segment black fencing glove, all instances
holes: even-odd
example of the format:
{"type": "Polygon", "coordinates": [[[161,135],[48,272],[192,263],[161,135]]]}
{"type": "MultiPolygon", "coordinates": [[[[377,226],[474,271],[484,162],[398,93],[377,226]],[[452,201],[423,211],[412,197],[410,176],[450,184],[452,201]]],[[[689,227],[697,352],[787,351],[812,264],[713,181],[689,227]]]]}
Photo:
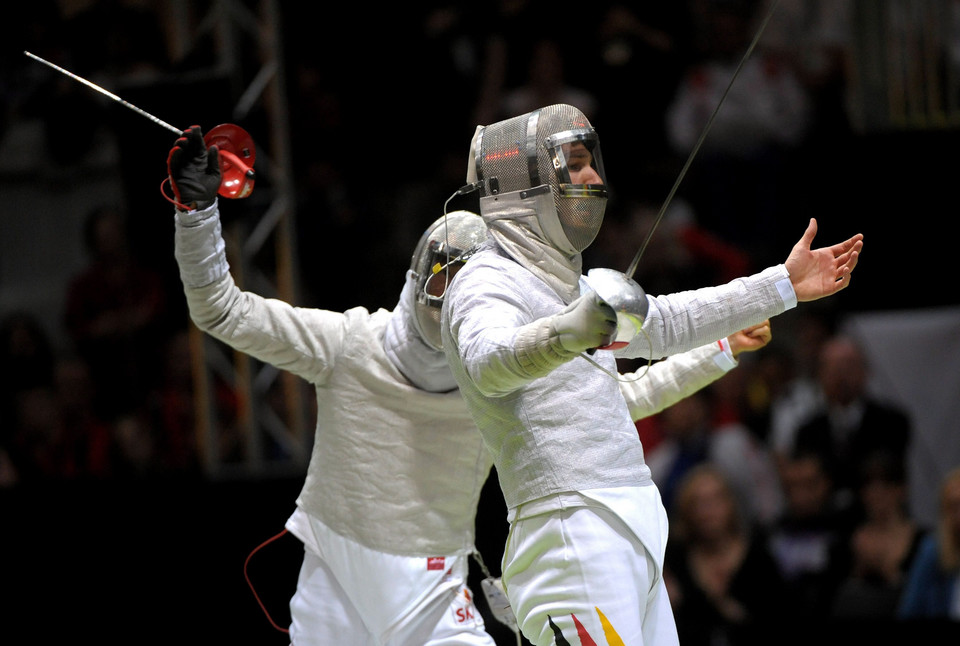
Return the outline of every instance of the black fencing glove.
{"type": "Polygon", "coordinates": [[[221,175],[218,150],[216,146],[206,147],[200,126],[192,126],[183,133],[169,153],[167,163],[170,182],[179,208],[202,210],[212,205],[216,198],[221,182],[221,175]]]}

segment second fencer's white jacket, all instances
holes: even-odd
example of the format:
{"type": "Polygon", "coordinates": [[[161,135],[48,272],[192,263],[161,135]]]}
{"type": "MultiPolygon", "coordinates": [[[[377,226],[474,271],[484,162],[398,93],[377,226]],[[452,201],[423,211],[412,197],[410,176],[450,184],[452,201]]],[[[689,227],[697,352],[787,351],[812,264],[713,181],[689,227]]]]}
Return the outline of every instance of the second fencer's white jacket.
{"type": "MultiPolygon", "coordinates": [[[[778,314],[797,303],[784,266],[780,265],[724,285],[657,297],[649,297],[650,308],[643,326],[645,332],[620,351],[597,351],[591,361],[582,356],[575,357],[544,375],[532,378],[522,372],[515,359],[514,338],[519,328],[558,313],[567,305],[549,285],[506,254],[500,247],[493,245],[474,255],[448,289],[443,308],[443,343],[461,391],[492,454],[508,508],[556,494],[608,488],[645,486],[652,481],[634,423],[636,409],[629,409],[619,383],[608,374],[616,371],[616,356],[658,358],[684,352],[719,339],[778,314]]],[[[587,289],[581,278],[580,291],[587,289]]]]}
{"type": "Polygon", "coordinates": [[[176,216],[175,249],[191,317],[199,328],[240,351],[305,379],[316,388],[317,426],[306,478],[297,500],[298,507],[340,535],[375,550],[404,556],[439,556],[469,552],[474,548],[475,516],[481,489],[490,471],[490,461],[458,392],[432,393],[413,387],[388,359],[382,344],[391,312],[382,309],[372,312],[360,307],[341,312],[299,307],[239,290],[227,268],[217,210],[213,207],[186,222],[184,213],[176,216]]]}
{"type": "MultiPolygon", "coordinates": [[[[313,449],[304,484],[296,502],[299,509],[343,537],[380,552],[408,556],[450,555],[472,551],[474,545],[475,517],[481,489],[493,463],[459,391],[432,393],[414,387],[392,364],[382,346],[390,311],[354,308],[342,313],[296,306],[240,290],[229,273],[216,204],[205,211],[175,214],[175,252],[191,317],[200,329],[238,350],[309,381],[316,389],[317,419],[313,449]]],[[[642,378],[624,382],[621,403],[635,419],[650,415],[725,374],[736,363],[715,342],[652,366],[642,378]]]]}

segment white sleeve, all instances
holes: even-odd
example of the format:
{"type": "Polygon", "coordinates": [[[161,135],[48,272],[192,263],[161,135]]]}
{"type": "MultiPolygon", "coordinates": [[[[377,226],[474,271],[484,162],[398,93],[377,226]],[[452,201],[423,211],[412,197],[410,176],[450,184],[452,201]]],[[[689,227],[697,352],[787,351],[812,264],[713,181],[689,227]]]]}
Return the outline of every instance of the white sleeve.
{"type": "Polygon", "coordinates": [[[174,220],[175,224],[175,254],[180,271],[181,280],[186,287],[201,287],[213,283],[229,272],[217,204],[216,200],[208,209],[183,212],[177,210],[174,220]]]}
{"type": "Polygon", "coordinates": [[[175,253],[191,318],[198,328],[235,349],[264,362],[302,377],[313,383],[320,383],[325,379],[347,340],[348,324],[345,314],[317,309],[298,308],[280,300],[264,298],[256,294],[239,289],[229,271],[216,205],[204,210],[178,214],[176,220],[175,253]]]}
{"type": "Polygon", "coordinates": [[[750,326],[761,322],[796,306],[797,300],[785,266],[777,265],[752,276],[736,279],[724,285],[680,292],[664,296],[648,296],[650,307],[641,331],[626,347],[616,352],[617,357],[657,359],[690,350],[726,337],[750,326]]]}
{"type": "Polygon", "coordinates": [[[687,352],[675,355],[634,372],[620,375],[620,389],[626,401],[633,421],[656,414],[680,400],[701,389],[726,374],[738,364],[723,342],[715,342],[687,352]]]}
{"type": "Polygon", "coordinates": [[[466,375],[484,395],[492,397],[503,396],[550,372],[579,354],[565,351],[557,341],[551,325],[552,316],[538,317],[532,313],[522,286],[507,279],[500,271],[482,267],[474,277],[469,289],[463,287],[463,277],[459,276],[448,289],[444,305],[445,327],[449,329],[450,343],[444,342],[455,354],[466,375]]]}

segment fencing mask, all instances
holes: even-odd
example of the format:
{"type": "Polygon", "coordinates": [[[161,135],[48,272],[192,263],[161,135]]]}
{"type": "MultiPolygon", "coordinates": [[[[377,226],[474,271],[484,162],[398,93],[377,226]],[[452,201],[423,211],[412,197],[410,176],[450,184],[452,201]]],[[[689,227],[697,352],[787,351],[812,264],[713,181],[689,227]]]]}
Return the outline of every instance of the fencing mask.
{"type": "Polygon", "coordinates": [[[435,350],[442,350],[440,325],[443,300],[448,283],[467,260],[487,238],[487,229],[480,215],[467,211],[455,211],[435,220],[423,234],[413,254],[408,279],[412,284],[409,305],[415,326],[423,340],[435,350]]]}
{"type": "Polygon", "coordinates": [[[489,223],[494,219],[515,217],[517,201],[534,206],[541,235],[556,249],[568,256],[579,254],[593,242],[601,226],[607,199],[606,181],[597,133],[580,109],[559,103],[477,129],[471,148],[467,181],[480,189],[480,212],[489,223]]]}

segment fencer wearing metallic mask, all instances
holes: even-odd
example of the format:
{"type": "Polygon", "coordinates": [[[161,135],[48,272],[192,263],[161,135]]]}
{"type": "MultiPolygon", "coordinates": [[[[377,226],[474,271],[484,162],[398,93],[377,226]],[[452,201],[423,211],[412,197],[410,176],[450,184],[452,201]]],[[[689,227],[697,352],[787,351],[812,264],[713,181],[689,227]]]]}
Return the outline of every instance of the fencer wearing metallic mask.
{"type": "Polygon", "coordinates": [[[598,643],[677,644],[677,632],[662,576],[668,519],[644,458],[634,419],[633,402],[622,393],[624,382],[645,382],[616,376],[617,357],[659,359],[712,343],[806,302],[828,296],[847,286],[863,245],[859,234],[831,247],[810,249],[817,227],[813,218],[784,263],[724,285],[661,296],[648,296],[637,285],[638,323],[620,344],[622,321],[616,309],[591,287],[583,272],[581,252],[596,239],[608,197],[598,134],[581,111],[570,105],[552,105],[477,129],[470,147],[466,185],[458,191],[480,190],[480,212],[490,231],[490,241],[468,261],[448,289],[442,312],[443,345],[458,384],[494,462],[508,512],[510,531],[503,558],[503,585],[523,635],[537,646],[576,641],[585,634],[598,643]]]}
{"type": "MultiPolygon", "coordinates": [[[[316,390],[317,416],[314,445],[305,480],[286,528],[304,544],[304,554],[297,589],[291,601],[290,641],[295,645],[380,643],[401,646],[446,643],[493,645],[464,585],[468,557],[475,552],[475,520],[481,488],[490,474],[492,461],[476,429],[441,347],[440,317],[448,283],[455,284],[477,250],[489,243],[486,225],[477,214],[459,211],[440,216],[424,231],[412,255],[399,298],[393,311],[356,307],[343,312],[301,307],[241,290],[232,279],[221,232],[217,154],[206,148],[199,128],[189,128],[168,157],[168,171],[180,204],[198,206],[174,211],[175,253],[191,317],[200,329],[240,351],[308,380],[316,390]]],[[[650,415],[732,370],[737,353],[763,346],[766,336],[745,331],[652,366],[641,380],[628,377],[620,384],[634,418],[650,415]]],[[[514,622],[509,607],[502,605],[495,617],[511,626],[514,622]]]]}

